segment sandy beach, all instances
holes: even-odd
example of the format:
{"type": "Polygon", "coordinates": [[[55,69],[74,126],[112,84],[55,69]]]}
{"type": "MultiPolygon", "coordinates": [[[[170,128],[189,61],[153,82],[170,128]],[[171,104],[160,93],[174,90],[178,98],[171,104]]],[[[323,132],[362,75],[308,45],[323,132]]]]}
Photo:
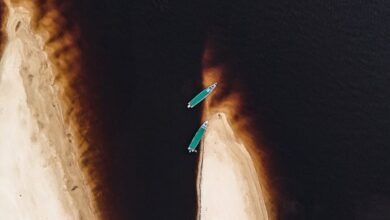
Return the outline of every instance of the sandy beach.
{"type": "Polygon", "coordinates": [[[58,89],[54,82],[54,76],[46,53],[41,38],[32,31],[30,25],[31,13],[23,8],[11,6],[6,28],[8,40],[1,58],[0,71],[0,218],[9,220],[44,219],[97,219],[93,207],[91,194],[85,182],[83,174],[78,166],[76,144],[72,137],[72,128],[67,125],[64,120],[58,89]]]}
{"type": "Polygon", "coordinates": [[[223,113],[217,113],[208,118],[209,124],[202,143],[200,154],[197,185],[198,187],[198,220],[205,220],[269,220],[269,215],[266,208],[265,199],[263,193],[254,164],[250,155],[241,141],[237,140],[225,114],[223,113]]]}

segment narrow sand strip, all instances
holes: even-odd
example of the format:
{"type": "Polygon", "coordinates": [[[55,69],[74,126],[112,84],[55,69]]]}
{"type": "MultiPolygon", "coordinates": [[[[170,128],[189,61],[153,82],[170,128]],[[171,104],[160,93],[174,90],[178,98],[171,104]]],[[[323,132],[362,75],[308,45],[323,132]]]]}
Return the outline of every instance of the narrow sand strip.
{"type": "Polygon", "coordinates": [[[51,220],[96,219],[91,207],[91,197],[83,179],[83,175],[77,164],[75,143],[72,142],[70,129],[64,122],[58,92],[54,85],[54,77],[40,38],[32,32],[30,25],[31,13],[23,8],[11,8],[7,24],[8,41],[0,63],[0,219],[9,220],[51,220]]]}
{"type": "Polygon", "coordinates": [[[221,113],[217,113],[208,118],[209,122],[201,148],[201,153],[199,162],[198,181],[198,219],[203,220],[268,220],[268,216],[263,195],[254,164],[248,152],[245,147],[235,136],[231,127],[228,122],[225,114],[221,113]]]}

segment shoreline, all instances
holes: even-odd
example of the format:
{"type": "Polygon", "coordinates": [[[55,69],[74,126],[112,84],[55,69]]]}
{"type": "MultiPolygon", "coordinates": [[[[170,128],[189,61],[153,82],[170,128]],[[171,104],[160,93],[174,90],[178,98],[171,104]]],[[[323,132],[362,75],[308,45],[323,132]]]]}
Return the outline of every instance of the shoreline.
{"type": "Polygon", "coordinates": [[[233,130],[224,113],[214,113],[209,119],[209,124],[202,142],[198,168],[197,188],[198,198],[198,207],[197,220],[217,219],[268,220],[269,216],[266,206],[265,195],[261,186],[254,162],[250,154],[243,143],[236,137],[233,130]]]}

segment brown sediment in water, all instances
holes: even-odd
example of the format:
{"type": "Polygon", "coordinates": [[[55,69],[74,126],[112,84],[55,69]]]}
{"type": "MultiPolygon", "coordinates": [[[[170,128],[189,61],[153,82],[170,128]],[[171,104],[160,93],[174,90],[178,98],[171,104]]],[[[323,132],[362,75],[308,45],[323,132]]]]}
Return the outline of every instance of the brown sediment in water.
{"type": "MultiPolygon", "coordinates": [[[[232,71],[236,71],[231,66],[227,55],[220,56],[220,52],[214,37],[207,42],[205,51],[203,55],[203,86],[206,87],[217,81],[218,85],[214,92],[205,101],[203,107],[203,121],[220,113],[224,114],[229,125],[231,126],[235,139],[244,146],[245,150],[249,152],[250,158],[256,171],[256,181],[261,187],[261,194],[258,199],[264,202],[267,212],[267,219],[276,219],[276,214],[272,198],[275,196],[275,192],[271,189],[269,185],[265,166],[267,161],[263,139],[260,134],[252,124],[250,116],[243,113],[242,109],[244,105],[242,92],[239,85],[232,79],[231,75],[233,75],[232,71]]],[[[202,172],[199,166],[198,174],[202,172]]],[[[209,147],[206,145],[202,145],[203,148],[209,147]]],[[[202,183],[198,183],[198,187],[202,183]]],[[[200,203],[198,207],[200,210],[200,203]]]]}
{"type": "Polygon", "coordinates": [[[6,19],[4,18],[8,17],[7,11],[6,8],[7,8],[5,2],[1,1],[0,2],[0,37],[0,54],[3,54],[5,44],[7,37],[6,39],[5,29],[6,23],[6,19]]]}
{"type": "MultiPolygon", "coordinates": [[[[16,19],[12,27],[14,36],[4,37],[1,45],[5,47],[12,38],[18,37],[24,43],[23,49],[28,56],[23,60],[20,74],[22,75],[27,95],[27,101],[36,120],[43,125],[42,116],[56,114],[60,116],[58,124],[54,121],[47,122],[45,130],[46,136],[54,142],[59,141],[62,148],[57,149],[62,156],[72,155],[72,158],[64,159],[63,164],[66,160],[76,168],[72,172],[81,172],[77,178],[81,179],[73,193],[82,190],[87,194],[88,202],[95,215],[105,219],[110,217],[107,200],[109,192],[104,184],[107,179],[106,173],[107,159],[103,153],[103,146],[97,129],[92,126],[98,119],[91,109],[91,103],[88,99],[90,94],[87,84],[88,80],[86,75],[82,70],[80,61],[82,54],[78,44],[80,35],[77,25],[69,21],[64,14],[68,7],[67,3],[61,3],[51,0],[41,1],[5,0],[8,10],[3,15],[3,25],[2,32],[6,33],[6,21],[16,19]],[[61,125],[62,124],[65,134],[53,134],[52,130],[61,125]],[[56,109],[56,113],[43,104],[38,104],[43,97],[49,103],[52,109],[56,109]],[[11,8],[17,10],[19,18],[9,18],[11,8]],[[35,89],[30,82],[37,82],[40,89],[35,89]],[[65,139],[68,143],[63,143],[65,139]],[[56,140],[59,138],[64,140],[56,140]]],[[[67,188],[73,189],[75,185],[68,181],[67,188]]],[[[65,164],[62,169],[67,169],[65,164]]]]}

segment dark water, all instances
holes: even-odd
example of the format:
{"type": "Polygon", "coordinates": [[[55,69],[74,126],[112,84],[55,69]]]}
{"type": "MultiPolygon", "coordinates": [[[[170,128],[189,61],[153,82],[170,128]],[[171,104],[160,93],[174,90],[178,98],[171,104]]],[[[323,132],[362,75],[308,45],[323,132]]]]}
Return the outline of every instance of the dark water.
{"type": "Polygon", "coordinates": [[[254,116],[254,123],[266,138],[268,157],[270,161],[270,183],[279,193],[276,203],[279,219],[355,219],[359,220],[390,219],[390,134],[390,1],[302,1],[296,2],[266,1],[176,1],[162,0],[130,2],[126,1],[89,1],[83,0],[75,10],[80,10],[80,23],[83,34],[82,48],[88,55],[84,61],[95,87],[96,109],[100,114],[107,152],[111,159],[110,183],[113,190],[113,208],[121,219],[194,219],[196,199],[195,184],[196,155],[188,155],[185,150],[191,136],[200,123],[200,108],[189,111],[185,108],[187,102],[201,87],[201,56],[204,44],[210,33],[215,33],[222,51],[231,54],[235,70],[229,76],[243,87],[246,98],[245,111],[254,116]]]}

